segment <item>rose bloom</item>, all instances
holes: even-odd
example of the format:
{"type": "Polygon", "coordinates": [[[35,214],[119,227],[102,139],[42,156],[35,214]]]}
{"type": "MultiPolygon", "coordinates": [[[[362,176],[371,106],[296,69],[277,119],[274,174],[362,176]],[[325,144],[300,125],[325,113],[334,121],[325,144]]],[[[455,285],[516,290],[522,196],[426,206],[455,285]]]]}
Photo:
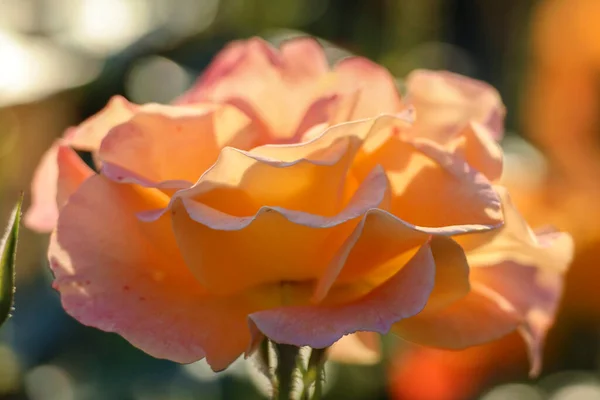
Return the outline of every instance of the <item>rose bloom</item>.
{"type": "Polygon", "coordinates": [[[361,57],[349,57],[330,68],[320,45],[311,38],[292,39],[276,50],[261,39],[234,42],[221,51],[195,85],[172,105],[133,104],[118,96],[96,115],[70,130],[47,152],[33,180],[33,204],[25,219],[31,228],[53,231],[48,255],[65,310],[82,323],[122,335],[135,346],[156,357],[187,363],[205,357],[214,370],[222,370],[243,353],[249,354],[264,337],[280,343],[324,349],[352,332],[393,332],[410,341],[431,346],[459,348],[490,341],[519,328],[535,356],[552,318],[560,292],[561,280],[572,253],[569,235],[549,231],[534,234],[515,210],[505,190],[495,185],[502,171],[502,153],[494,139],[502,137],[504,108],[496,91],[488,85],[446,72],[416,71],[407,78],[407,98],[402,98],[389,71],[361,57]],[[98,173],[84,164],[74,150],[91,151],[98,173]]]}

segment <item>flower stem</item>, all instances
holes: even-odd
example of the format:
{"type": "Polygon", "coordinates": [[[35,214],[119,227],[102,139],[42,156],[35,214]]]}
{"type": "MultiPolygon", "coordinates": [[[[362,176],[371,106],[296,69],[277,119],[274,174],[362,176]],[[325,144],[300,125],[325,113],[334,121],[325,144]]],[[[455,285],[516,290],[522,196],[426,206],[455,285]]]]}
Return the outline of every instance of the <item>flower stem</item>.
{"type": "Polygon", "coordinates": [[[294,374],[296,367],[296,359],[300,350],[298,347],[290,345],[274,343],[277,355],[277,367],[276,371],[277,383],[277,388],[274,388],[274,399],[281,400],[290,400],[293,389],[293,384],[294,374]]]}
{"type": "Polygon", "coordinates": [[[313,349],[308,362],[307,375],[312,382],[305,383],[305,387],[309,387],[310,383],[314,383],[314,390],[310,400],[317,400],[321,399],[322,393],[322,386],[324,378],[324,365],[326,357],[326,349],[313,349]]]}

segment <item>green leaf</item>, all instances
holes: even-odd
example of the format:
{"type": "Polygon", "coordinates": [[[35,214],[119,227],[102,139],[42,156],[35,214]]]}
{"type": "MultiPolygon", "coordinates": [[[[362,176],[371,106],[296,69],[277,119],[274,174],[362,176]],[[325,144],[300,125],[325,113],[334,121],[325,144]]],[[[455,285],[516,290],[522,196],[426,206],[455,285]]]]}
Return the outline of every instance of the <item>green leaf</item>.
{"type": "Polygon", "coordinates": [[[8,319],[14,303],[15,283],[15,265],[19,228],[21,217],[21,209],[23,198],[22,193],[20,198],[14,208],[9,221],[6,232],[0,243],[0,327],[8,319]]]}

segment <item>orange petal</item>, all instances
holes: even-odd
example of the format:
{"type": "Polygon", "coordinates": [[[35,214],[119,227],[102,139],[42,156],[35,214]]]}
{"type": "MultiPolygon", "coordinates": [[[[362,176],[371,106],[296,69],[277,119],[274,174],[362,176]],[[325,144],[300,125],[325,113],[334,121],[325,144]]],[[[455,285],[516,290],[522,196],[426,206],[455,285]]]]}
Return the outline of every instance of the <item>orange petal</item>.
{"type": "Polygon", "coordinates": [[[436,266],[435,285],[425,309],[427,311],[432,311],[447,306],[453,302],[458,300],[467,295],[470,289],[469,278],[469,266],[463,250],[454,240],[446,237],[434,236],[431,242],[432,251],[436,266]]]}
{"type": "Polygon", "coordinates": [[[112,128],[130,119],[134,114],[138,106],[129,102],[123,96],[114,96],[101,111],[86,120],[78,126],[71,129],[69,143],[73,147],[78,150],[93,151],[97,151],[100,147],[101,142],[112,128]]]}
{"type": "Polygon", "coordinates": [[[520,214],[512,202],[507,190],[497,185],[495,189],[501,198],[505,223],[501,229],[481,234],[466,235],[457,239],[467,252],[469,264],[473,266],[486,266],[499,264],[506,261],[512,261],[524,265],[534,266],[543,271],[548,271],[558,273],[564,273],[568,267],[573,257],[573,242],[569,234],[556,232],[538,236],[534,233],[520,214]]]}
{"type": "Polygon", "coordinates": [[[461,133],[463,140],[462,149],[463,157],[469,165],[484,175],[491,181],[498,181],[502,175],[503,167],[503,150],[490,134],[490,130],[486,127],[476,122],[472,121],[465,127],[461,133]]]}
{"type": "MultiPolygon", "coordinates": [[[[231,148],[223,149],[216,164],[207,171],[193,187],[180,194],[232,215],[247,216],[255,214],[261,206],[282,207],[289,209],[322,215],[335,215],[344,205],[347,173],[358,147],[357,139],[351,137],[341,137],[328,148],[323,148],[307,157],[288,162],[260,156],[253,152],[245,152],[231,148]]],[[[284,155],[284,148],[279,152],[284,155]]]]}
{"type": "Polygon", "coordinates": [[[552,271],[544,271],[533,266],[523,265],[512,262],[505,262],[498,265],[472,268],[472,280],[502,295],[518,313],[521,326],[520,331],[526,342],[531,362],[530,373],[535,376],[540,373],[542,362],[542,351],[546,333],[552,324],[558,305],[563,285],[562,274],[552,271]]]}
{"type": "Polygon", "coordinates": [[[366,293],[380,285],[403,268],[419,248],[431,239],[431,233],[435,235],[431,241],[432,253],[436,263],[436,271],[435,286],[428,302],[426,310],[440,308],[464,296],[469,291],[468,267],[464,253],[461,247],[451,239],[439,235],[451,234],[441,229],[437,230],[424,230],[409,224],[381,210],[369,210],[358,226],[341,247],[323,275],[318,281],[312,300],[316,302],[324,300],[326,303],[355,298],[366,293]]]}
{"type": "Polygon", "coordinates": [[[347,206],[338,214],[329,217],[275,207],[261,207],[255,216],[237,217],[223,213],[186,197],[178,196],[172,207],[173,227],[182,253],[191,269],[202,283],[213,292],[227,294],[261,284],[280,282],[309,282],[320,277],[341,244],[367,210],[378,207],[386,200],[387,185],[379,179],[383,174],[373,174],[356,193],[347,206]],[[235,248],[235,253],[229,250],[235,248]]]}
{"type": "Polygon", "coordinates": [[[253,336],[262,334],[278,343],[317,348],[325,348],[339,340],[342,336],[359,331],[370,331],[386,334],[393,323],[418,313],[424,306],[433,287],[435,270],[433,258],[429,246],[425,244],[414,256],[408,264],[386,282],[363,297],[350,303],[331,306],[302,306],[282,307],[256,312],[249,316],[249,322],[253,336]]]}
{"type": "Polygon", "coordinates": [[[94,171],[86,165],[73,149],[69,147],[60,145],[58,149],[57,157],[58,171],[58,182],[56,200],[59,208],[63,206],[67,201],[67,200],[79,187],[88,177],[94,175],[94,171]]]}
{"type": "Polygon", "coordinates": [[[416,129],[421,137],[428,137],[443,144],[470,121],[476,121],[488,127],[496,140],[501,139],[504,130],[503,123],[505,109],[499,94],[494,88],[487,83],[456,74],[444,71],[414,70],[406,79],[407,93],[407,102],[415,106],[417,113],[416,129]]]}
{"type": "Polygon", "coordinates": [[[501,224],[502,220],[501,206],[498,196],[485,176],[475,170],[456,154],[431,141],[423,139],[407,139],[401,134],[388,134],[387,138],[378,138],[379,145],[368,153],[362,154],[355,165],[355,170],[360,177],[374,165],[379,164],[386,170],[392,189],[392,210],[393,214],[414,225],[425,227],[463,227],[467,230],[487,230],[501,224]]]}
{"type": "Polygon", "coordinates": [[[223,144],[241,145],[240,140],[246,141],[251,133],[247,131],[249,120],[240,111],[228,106],[219,107],[209,106],[183,107],[152,105],[143,105],[129,121],[113,128],[103,141],[98,155],[103,163],[103,173],[112,179],[123,182],[133,182],[147,186],[189,187],[215,162],[223,144]]]}
{"type": "Polygon", "coordinates": [[[394,114],[400,112],[403,107],[403,103],[399,94],[394,77],[383,67],[365,58],[359,57],[350,57],[339,61],[334,68],[335,82],[335,90],[348,98],[340,104],[340,109],[336,110],[336,115],[332,117],[334,123],[359,119],[375,117],[381,114],[394,114]]]}
{"type": "Polygon", "coordinates": [[[58,216],[58,210],[85,179],[94,173],[70,147],[64,145],[65,140],[57,140],[53,145],[44,155],[35,173],[32,184],[32,203],[25,216],[25,224],[31,229],[41,232],[49,232],[54,229],[58,216]]]}
{"type": "Polygon", "coordinates": [[[246,348],[250,339],[245,316],[252,310],[244,299],[218,299],[209,297],[191,274],[177,252],[171,251],[177,247],[170,231],[161,225],[145,224],[135,218],[135,211],[154,206],[153,198],[146,195],[148,189],[137,189],[132,186],[114,183],[97,174],[85,182],[62,209],[57,229],[51,240],[49,259],[56,279],[54,285],[60,292],[63,306],[68,313],[84,324],[119,334],[136,346],[155,357],[186,363],[206,357],[213,369],[220,370],[236,359],[246,348]]]}
{"type": "Polygon", "coordinates": [[[207,70],[190,91],[178,100],[178,104],[188,104],[201,101],[212,101],[233,104],[262,125],[274,140],[286,140],[296,135],[302,120],[312,103],[324,95],[318,88],[322,86],[320,78],[326,73],[323,49],[312,39],[303,38],[291,40],[283,45],[282,50],[278,51],[265,41],[259,38],[253,38],[246,41],[234,42],[228,46],[217,55],[207,70]]]}
{"type": "Polygon", "coordinates": [[[513,331],[519,326],[520,320],[518,313],[503,297],[484,287],[473,284],[470,292],[463,298],[442,309],[429,312],[423,312],[411,318],[405,319],[393,325],[392,332],[406,340],[426,346],[453,349],[461,349],[495,340],[513,331]]]}
{"type": "Polygon", "coordinates": [[[573,242],[569,234],[550,231],[539,234],[533,232],[513,205],[506,189],[497,186],[502,200],[506,224],[494,234],[486,233],[477,236],[468,235],[459,239],[467,250],[468,263],[472,266],[471,281],[491,289],[504,297],[519,314],[521,325],[521,332],[527,343],[531,361],[531,374],[537,374],[541,367],[541,349],[547,330],[551,326],[562,290],[563,276],[573,257],[573,242]]]}

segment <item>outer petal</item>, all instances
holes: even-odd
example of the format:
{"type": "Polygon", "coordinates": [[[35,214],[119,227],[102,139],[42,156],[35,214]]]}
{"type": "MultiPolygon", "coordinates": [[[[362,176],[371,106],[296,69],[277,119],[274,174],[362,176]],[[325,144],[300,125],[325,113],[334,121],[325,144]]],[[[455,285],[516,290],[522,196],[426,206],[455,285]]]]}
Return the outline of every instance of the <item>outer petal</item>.
{"type": "Polygon", "coordinates": [[[335,90],[347,98],[342,100],[332,118],[331,122],[336,123],[358,119],[375,117],[381,114],[395,114],[402,110],[403,104],[393,77],[385,68],[365,58],[359,57],[351,57],[340,61],[334,68],[335,82],[335,90]]]}
{"type": "Polygon", "coordinates": [[[552,322],[562,288],[562,276],[572,257],[573,250],[571,237],[563,233],[548,232],[538,235],[534,234],[512,205],[505,189],[498,188],[502,198],[506,224],[494,233],[481,233],[457,238],[467,250],[467,258],[472,269],[470,279],[474,289],[467,297],[438,312],[424,313],[412,319],[400,322],[395,328],[395,332],[409,340],[428,345],[455,348],[460,348],[490,341],[519,327],[527,343],[532,362],[531,374],[537,374],[541,366],[541,347],[547,330],[552,322]]]}
{"type": "Polygon", "coordinates": [[[422,313],[416,316],[396,323],[392,328],[392,332],[409,341],[426,346],[454,349],[460,349],[488,342],[499,338],[513,331],[519,326],[520,320],[519,315],[505,298],[484,287],[473,284],[472,289],[467,296],[445,308],[435,311],[422,313]]]}
{"type": "Polygon", "coordinates": [[[241,299],[214,299],[206,296],[204,290],[192,276],[178,254],[174,240],[165,222],[159,221],[151,225],[138,222],[134,214],[137,210],[155,206],[153,197],[146,194],[151,190],[113,183],[99,175],[88,179],[70,199],[61,212],[57,229],[52,238],[49,253],[50,262],[56,278],[55,287],[60,291],[63,306],[67,312],[84,324],[120,334],[134,345],[154,356],[185,363],[194,361],[206,356],[213,369],[223,369],[245,350],[250,338],[244,316],[251,310],[248,302],[241,299]]]}
{"type": "Polygon", "coordinates": [[[457,239],[467,251],[469,263],[474,266],[487,266],[499,264],[506,261],[512,261],[522,265],[534,266],[543,271],[558,273],[564,273],[568,267],[573,257],[573,241],[567,233],[553,232],[537,236],[531,229],[512,203],[508,192],[504,187],[495,187],[502,200],[503,212],[505,216],[505,225],[497,231],[474,235],[466,235],[457,239]]]}
{"type": "Polygon", "coordinates": [[[521,333],[527,344],[531,362],[531,374],[536,375],[540,372],[542,361],[542,348],[547,331],[552,325],[562,291],[563,281],[560,273],[540,270],[534,266],[526,266],[510,262],[506,262],[502,264],[480,268],[473,268],[472,273],[473,281],[483,285],[503,295],[519,314],[521,325],[521,333]]]}
{"type": "Polygon", "coordinates": [[[532,363],[531,370],[532,374],[537,374],[541,367],[541,349],[547,330],[551,326],[562,291],[563,275],[571,261],[573,256],[573,242],[568,234],[550,231],[539,234],[533,232],[513,205],[505,188],[497,188],[502,197],[504,211],[506,218],[504,227],[493,235],[486,233],[480,238],[467,236],[463,238],[464,246],[473,248],[467,253],[470,266],[476,267],[472,269],[472,281],[485,286],[502,295],[515,308],[521,319],[521,331],[527,343],[532,363]]]}
{"type": "Polygon", "coordinates": [[[461,226],[471,230],[485,230],[501,224],[502,220],[501,206],[498,196],[485,176],[472,168],[458,155],[429,140],[407,138],[401,133],[391,131],[386,138],[377,138],[380,144],[370,151],[360,155],[354,167],[359,177],[378,163],[386,170],[392,187],[392,212],[397,216],[415,225],[427,227],[461,226]]]}
{"type": "Polygon", "coordinates": [[[72,193],[76,191],[79,186],[83,181],[94,173],[79,157],[70,147],[64,145],[60,139],[45,153],[36,171],[32,184],[32,204],[25,216],[25,223],[30,228],[42,232],[48,232],[54,229],[58,216],[58,210],[72,193]]]}
{"type": "Polygon", "coordinates": [[[202,101],[226,102],[234,105],[261,123],[272,137],[286,140],[296,135],[302,119],[312,103],[322,96],[321,92],[322,83],[320,78],[326,73],[326,64],[323,51],[314,39],[305,38],[292,40],[283,45],[280,53],[267,42],[259,38],[254,38],[241,42],[233,42],[217,55],[207,70],[190,91],[178,100],[179,105],[202,101]]]}
{"type": "Polygon", "coordinates": [[[249,130],[249,120],[240,111],[228,106],[212,106],[180,107],[153,105],[145,105],[127,122],[113,128],[103,141],[98,155],[103,163],[103,173],[112,179],[123,182],[134,182],[147,186],[189,187],[216,161],[221,147],[227,144],[245,147],[251,137],[249,130]]]}
{"type": "Polygon", "coordinates": [[[417,110],[417,126],[420,134],[443,143],[451,137],[468,122],[472,120],[487,126],[491,131],[494,138],[498,140],[503,136],[503,122],[505,110],[499,94],[494,88],[486,83],[448,72],[442,71],[415,70],[406,79],[407,93],[407,102],[415,106],[417,110]]]}
{"type": "Polygon", "coordinates": [[[114,96],[101,111],[86,120],[78,126],[71,129],[69,144],[79,150],[92,151],[96,151],[100,148],[100,144],[110,129],[130,119],[134,114],[138,106],[129,102],[123,96],[114,96]]]}
{"type": "Polygon", "coordinates": [[[492,182],[500,180],[503,170],[503,150],[490,134],[490,130],[485,126],[473,121],[472,121],[460,132],[460,146],[458,150],[467,163],[485,176],[492,182]]]}
{"type": "Polygon", "coordinates": [[[433,287],[435,271],[434,261],[429,246],[425,245],[415,255],[408,264],[389,280],[363,297],[351,303],[334,306],[305,306],[285,307],[256,312],[249,316],[249,323],[254,336],[262,334],[277,342],[299,346],[309,346],[315,348],[323,348],[331,345],[345,335],[359,331],[372,331],[386,334],[393,323],[418,313],[424,306],[433,287]]]}

